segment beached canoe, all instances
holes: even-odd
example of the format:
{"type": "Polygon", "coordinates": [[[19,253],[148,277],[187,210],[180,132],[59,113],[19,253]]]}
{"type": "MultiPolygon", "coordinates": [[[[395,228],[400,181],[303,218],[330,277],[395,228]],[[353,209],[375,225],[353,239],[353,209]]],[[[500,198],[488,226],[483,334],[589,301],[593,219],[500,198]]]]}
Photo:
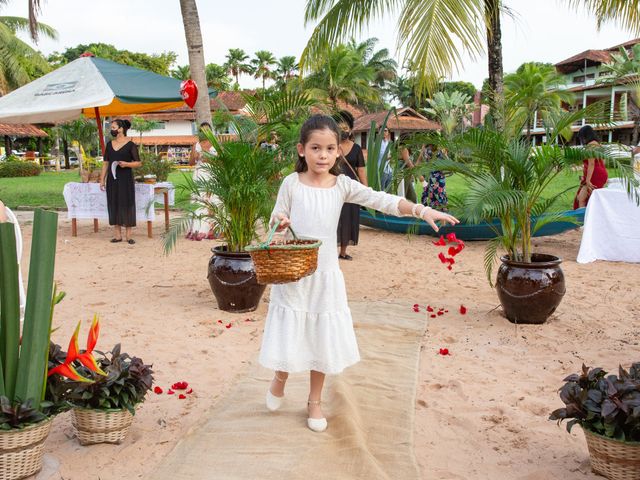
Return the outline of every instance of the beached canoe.
{"type": "MultiPolygon", "coordinates": [[[[499,227],[499,223],[496,219],[492,224],[484,222],[477,224],[471,224],[461,223],[455,226],[442,227],[437,234],[427,223],[408,217],[396,217],[376,212],[375,216],[365,210],[360,211],[360,224],[369,227],[399,233],[407,233],[436,236],[454,232],[458,238],[465,240],[488,240],[493,238],[497,235],[492,227],[499,227]]],[[[566,215],[579,223],[577,224],[567,221],[552,222],[542,227],[534,236],[543,236],[554,235],[577,228],[583,224],[585,208],[567,211],[566,215]]]]}

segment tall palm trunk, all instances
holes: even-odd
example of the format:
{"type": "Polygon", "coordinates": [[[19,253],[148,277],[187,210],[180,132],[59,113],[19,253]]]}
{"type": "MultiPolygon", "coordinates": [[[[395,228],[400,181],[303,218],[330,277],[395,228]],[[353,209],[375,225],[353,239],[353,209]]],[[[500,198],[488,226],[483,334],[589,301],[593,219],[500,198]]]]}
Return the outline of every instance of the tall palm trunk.
{"type": "Polygon", "coordinates": [[[70,169],[70,164],[69,147],[68,142],[65,138],[62,139],[63,143],[63,153],[65,161],[65,169],[70,169]]]}
{"type": "Polygon", "coordinates": [[[492,115],[496,128],[500,131],[504,129],[504,96],[503,73],[503,62],[502,53],[500,12],[501,0],[484,0],[487,29],[487,41],[489,84],[492,94],[492,115]]]}
{"type": "Polygon", "coordinates": [[[180,0],[180,4],[188,51],[191,77],[195,82],[198,88],[198,96],[195,107],[196,115],[196,121],[198,126],[204,122],[211,124],[211,111],[205,71],[204,51],[196,0],[180,0]]]}

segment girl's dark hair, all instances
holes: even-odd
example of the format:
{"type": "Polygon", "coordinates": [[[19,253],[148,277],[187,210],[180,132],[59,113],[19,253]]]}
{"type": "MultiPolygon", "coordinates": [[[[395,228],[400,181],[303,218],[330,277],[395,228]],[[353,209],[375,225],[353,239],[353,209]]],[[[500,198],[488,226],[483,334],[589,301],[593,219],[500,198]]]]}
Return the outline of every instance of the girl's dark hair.
{"type": "Polygon", "coordinates": [[[126,136],[128,130],[131,126],[131,122],[128,120],[124,119],[115,119],[111,121],[113,122],[111,123],[115,123],[119,126],[118,127],[123,129],[123,134],[126,136]]]}
{"type": "Polygon", "coordinates": [[[333,117],[336,122],[339,123],[345,122],[349,127],[351,131],[354,127],[354,119],[353,115],[349,112],[345,110],[344,110],[337,112],[333,117]]]}
{"type": "MultiPolygon", "coordinates": [[[[316,114],[307,119],[301,128],[300,133],[299,144],[306,145],[312,132],[319,130],[323,130],[327,129],[333,132],[336,137],[336,146],[338,146],[340,142],[340,131],[334,119],[328,116],[320,114],[316,114]]],[[[305,158],[299,155],[295,167],[295,172],[300,173],[307,171],[308,167],[305,158]]],[[[342,174],[342,155],[338,155],[336,162],[329,172],[330,173],[336,176],[342,174]]]]}
{"type": "Polygon", "coordinates": [[[578,139],[582,145],[587,145],[593,141],[598,141],[594,129],[589,125],[585,125],[579,130],[577,135],[578,139]]]}

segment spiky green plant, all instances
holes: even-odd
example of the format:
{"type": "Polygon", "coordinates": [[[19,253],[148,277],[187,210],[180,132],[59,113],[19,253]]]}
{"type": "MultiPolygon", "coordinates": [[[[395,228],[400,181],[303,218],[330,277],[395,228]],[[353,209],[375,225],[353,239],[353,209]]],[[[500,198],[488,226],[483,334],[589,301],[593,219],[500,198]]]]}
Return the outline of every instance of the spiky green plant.
{"type": "Polygon", "coordinates": [[[26,305],[23,329],[20,331],[17,254],[16,250],[14,225],[10,223],[0,223],[0,335],[0,395],[5,396],[11,404],[23,404],[28,401],[33,409],[39,410],[44,397],[46,381],[53,304],[57,301],[59,296],[53,292],[53,279],[58,217],[56,213],[37,210],[34,213],[34,222],[26,305]]]}

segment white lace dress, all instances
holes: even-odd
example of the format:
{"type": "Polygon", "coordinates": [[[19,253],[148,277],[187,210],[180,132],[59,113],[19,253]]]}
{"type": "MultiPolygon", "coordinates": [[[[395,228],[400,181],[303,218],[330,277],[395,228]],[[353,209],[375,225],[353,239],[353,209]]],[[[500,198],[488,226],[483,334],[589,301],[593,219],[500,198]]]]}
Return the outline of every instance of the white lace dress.
{"type": "Polygon", "coordinates": [[[332,188],[315,188],[301,183],[296,172],[284,178],[272,216],[282,213],[291,219],[292,227],[297,235],[320,239],[323,243],[319,250],[318,267],[315,273],[296,282],[273,286],[259,360],[262,365],[270,369],[288,372],[315,370],[329,374],[339,373],[345,368],[358,362],[360,358],[347,299],[344,278],[339,266],[337,250],[337,227],[342,206],[345,202],[363,205],[391,215],[401,216],[398,210],[400,197],[373,190],[341,174],[332,188]]]}

